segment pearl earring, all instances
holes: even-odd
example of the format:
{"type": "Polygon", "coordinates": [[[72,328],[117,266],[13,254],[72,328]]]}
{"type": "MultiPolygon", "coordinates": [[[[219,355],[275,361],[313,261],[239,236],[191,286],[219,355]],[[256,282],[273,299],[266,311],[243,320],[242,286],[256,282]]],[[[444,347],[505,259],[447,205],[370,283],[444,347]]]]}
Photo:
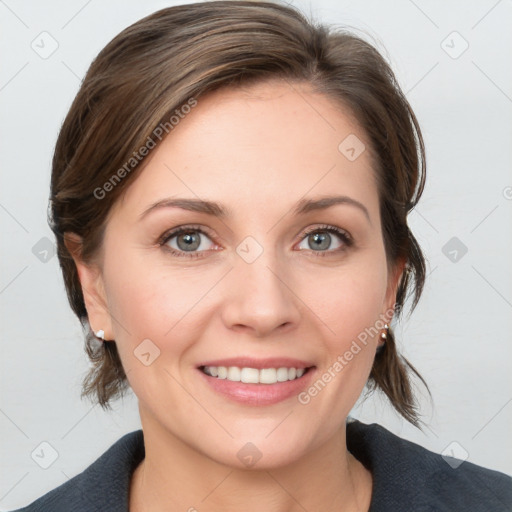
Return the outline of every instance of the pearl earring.
{"type": "Polygon", "coordinates": [[[101,330],[101,329],[96,332],[95,331],[95,336],[103,340],[104,340],[104,336],[105,336],[104,330],[101,330]]]}
{"type": "Polygon", "coordinates": [[[389,328],[388,324],[385,324],[384,329],[386,330],[380,334],[380,342],[376,350],[377,353],[380,353],[384,348],[385,342],[386,344],[388,330],[389,328]]]}

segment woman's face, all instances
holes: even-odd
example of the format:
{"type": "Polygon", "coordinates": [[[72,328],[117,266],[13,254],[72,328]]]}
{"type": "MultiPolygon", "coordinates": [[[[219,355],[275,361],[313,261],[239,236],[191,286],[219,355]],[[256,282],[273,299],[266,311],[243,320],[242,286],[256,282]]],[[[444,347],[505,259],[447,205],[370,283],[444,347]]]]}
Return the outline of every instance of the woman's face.
{"type": "Polygon", "coordinates": [[[382,236],[377,188],[365,133],[328,99],[304,85],[273,82],[238,90],[222,90],[198,99],[197,106],[174,127],[170,136],[154,150],[149,163],[114,207],[106,227],[99,274],[80,268],[92,328],[105,330],[106,339],[115,339],[129,382],[138,399],[144,432],[181,442],[201,454],[230,466],[245,467],[250,457],[261,457],[258,468],[290,464],[336,437],[368,378],[385,315],[394,304],[398,275],[389,275],[382,236]],[[254,369],[241,371],[243,379],[293,379],[295,368],[309,368],[300,379],[272,384],[233,382],[239,372],[230,368],[226,379],[206,375],[200,367],[208,364],[215,367],[210,373],[224,375],[222,366],[254,369]],[[325,208],[314,207],[316,201],[333,197],[346,198],[325,208]],[[171,206],[170,201],[180,200],[185,207],[171,206]],[[185,228],[185,234],[172,234],[178,228],[185,228]]]}

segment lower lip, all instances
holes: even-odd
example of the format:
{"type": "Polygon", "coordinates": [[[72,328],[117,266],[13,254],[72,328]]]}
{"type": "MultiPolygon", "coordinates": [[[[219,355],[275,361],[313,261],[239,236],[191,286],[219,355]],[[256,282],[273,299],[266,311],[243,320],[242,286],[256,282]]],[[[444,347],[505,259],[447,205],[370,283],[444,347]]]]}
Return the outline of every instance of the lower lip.
{"type": "Polygon", "coordinates": [[[259,406],[275,404],[297,395],[305,388],[307,387],[314,373],[315,367],[311,367],[302,377],[291,381],[279,382],[272,384],[249,384],[241,382],[235,382],[207,375],[200,369],[197,370],[213,390],[236,402],[255,406],[259,406]]]}

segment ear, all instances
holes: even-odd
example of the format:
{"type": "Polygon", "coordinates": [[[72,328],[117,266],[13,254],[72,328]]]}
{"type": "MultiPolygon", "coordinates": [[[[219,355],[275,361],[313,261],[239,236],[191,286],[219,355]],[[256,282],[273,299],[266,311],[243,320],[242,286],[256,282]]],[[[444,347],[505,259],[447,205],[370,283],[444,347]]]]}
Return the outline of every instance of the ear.
{"type": "Polygon", "coordinates": [[[104,340],[113,340],[114,336],[112,325],[112,319],[109,312],[102,273],[98,265],[94,264],[86,264],[81,257],[82,251],[82,238],[74,233],[64,233],[64,243],[75,263],[81,286],[90,326],[93,331],[104,330],[104,340]]]}
{"type": "Polygon", "coordinates": [[[392,311],[393,312],[396,301],[398,287],[406,265],[406,259],[401,257],[397,262],[392,268],[388,276],[388,284],[385,301],[385,310],[383,314],[388,325],[393,317],[392,311]]]}

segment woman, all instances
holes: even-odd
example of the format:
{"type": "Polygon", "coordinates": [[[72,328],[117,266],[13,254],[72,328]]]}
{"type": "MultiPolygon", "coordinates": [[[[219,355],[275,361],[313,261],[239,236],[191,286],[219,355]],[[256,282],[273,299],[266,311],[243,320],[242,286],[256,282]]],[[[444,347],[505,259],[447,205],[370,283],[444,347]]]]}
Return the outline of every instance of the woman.
{"type": "Polygon", "coordinates": [[[194,511],[219,510],[312,511],[509,510],[512,503],[511,477],[467,462],[454,469],[442,457],[394,435],[383,428],[347,418],[366,383],[382,390],[405,420],[421,426],[408,374],[416,370],[397,353],[391,324],[411,291],[413,308],[421,296],[426,268],[420,247],[407,225],[407,215],[421,197],[425,180],[424,146],[418,123],[387,64],[373,47],[352,35],[312,25],[297,10],[272,3],[235,1],[199,3],[163,9],[127,28],[105,47],[91,66],[64,123],[54,153],[51,189],[51,220],[70,305],[83,324],[93,368],[84,385],[84,396],[94,396],[103,407],[130,387],[138,398],[142,430],[125,435],[88,469],[22,510],[194,511]]]}

